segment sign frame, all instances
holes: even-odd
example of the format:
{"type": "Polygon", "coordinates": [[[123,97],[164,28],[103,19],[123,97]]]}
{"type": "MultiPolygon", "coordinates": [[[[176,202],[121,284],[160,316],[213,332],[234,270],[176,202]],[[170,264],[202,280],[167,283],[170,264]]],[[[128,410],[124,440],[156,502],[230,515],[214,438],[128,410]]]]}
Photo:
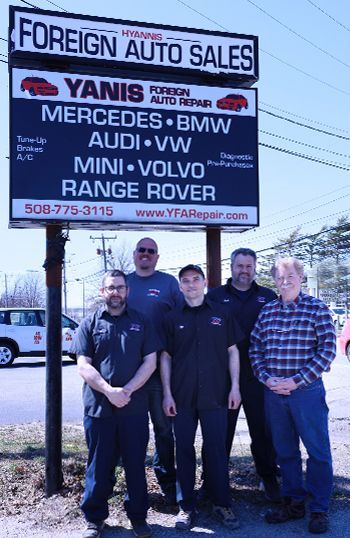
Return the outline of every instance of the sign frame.
{"type": "MultiPolygon", "coordinates": [[[[257,36],[149,23],[59,12],[39,9],[35,10],[24,7],[10,6],[9,57],[10,65],[20,65],[17,60],[24,61],[60,62],[62,64],[78,64],[82,66],[93,66],[148,73],[188,77],[201,77],[207,81],[211,79],[217,83],[220,79],[225,83],[232,84],[234,80],[237,87],[249,87],[259,79],[258,62],[258,40],[257,36]],[[44,18],[60,19],[63,26],[68,19],[77,23],[81,22],[110,26],[109,32],[113,33],[113,27],[119,32],[128,32],[134,35],[148,37],[143,40],[139,37],[130,41],[127,47],[128,60],[121,58],[116,60],[107,57],[97,58],[95,52],[87,58],[81,52],[79,57],[73,54],[73,47],[82,48],[89,42],[86,37],[87,33],[82,34],[82,30],[77,30],[66,28],[66,32],[54,25],[44,26],[44,18]],[[30,25],[23,17],[22,32],[18,30],[17,17],[23,14],[38,20],[33,26],[35,30],[32,41],[36,41],[36,50],[27,50],[21,42],[27,34],[31,35],[30,25]],[[191,60],[194,65],[179,65],[179,55],[183,61],[182,47],[186,47],[186,53],[193,52],[191,60]],[[46,42],[46,49],[63,47],[67,49],[60,54],[44,51],[46,42]],[[168,65],[157,63],[157,59],[168,55],[168,65]],[[139,48],[144,43],[147,53],[143,52],[143,58],[136,58],[142,54],[139,48]],[[142,61],[148,54],[155,54],[148,62],[142,61]],[[216,42],[215,46],[207,43],[209,39],[216,42]],[[200,62],[206,64],[200,69],[200,62]],[[238,67],[236,62],[240,62],[241,68],[238,67]],[[228,46],[228,42],[236,44],[228,46]],[[135,42],[131,48],[131,41],[135,42]]],[[[106,44],[104,50],[109,50],[107,42],[101,38],[101,43],[106,44]]],[[[118,51],[118,44],[113,52],[118,51]]],[[[90,40],[92,45],[92,34],[90,40]]]]}

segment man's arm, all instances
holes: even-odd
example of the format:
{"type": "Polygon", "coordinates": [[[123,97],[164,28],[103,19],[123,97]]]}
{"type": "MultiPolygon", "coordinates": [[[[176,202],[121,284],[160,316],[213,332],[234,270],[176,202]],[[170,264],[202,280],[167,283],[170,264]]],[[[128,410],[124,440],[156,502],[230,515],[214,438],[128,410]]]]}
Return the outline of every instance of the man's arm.
{"type": "Polygon", "coordinates": [[[233,345],[228,348],[229,360],[229,368],[231,383],[231,387],[228,399],[228,409],[237,409],[241,402],[241,397],[239,387],[239,372],[240,368],[239,359],[239,353],[238,349],[236,345],[233,345]]]}
{"type": "Polygon", "coordinates": [[[143,386],[150,377],[156,368],[156,352],[151,353],[143,357],[143,363],[138,369],[132,379],[125,385],[124,384],[123,390],[127,392],[130,395],[137,390],[143,386]]]}
{"type": "Polygon", "coordinates": [[[111,403],[117,407],[123,407],[129,403],[130,399],[130,395],[128,391],[125,391],[123,387],[113,387],[107,383],[107,382],[101,375],[92,365],[92,359],[84,355],[79,355],[77,360],[78,368],[78,373],[91,388],[105,395],[111,403]]]}
{"type": "Polygon", "coordinates": [[[167,416],[175,416],[177,412],[176,409],[176,405],[171,392],[170,380],[171,378],[171,357],[166,351],[162,351],[160,359],[160,373],[162,382],[163,390],[163,410],[167,416]]]}

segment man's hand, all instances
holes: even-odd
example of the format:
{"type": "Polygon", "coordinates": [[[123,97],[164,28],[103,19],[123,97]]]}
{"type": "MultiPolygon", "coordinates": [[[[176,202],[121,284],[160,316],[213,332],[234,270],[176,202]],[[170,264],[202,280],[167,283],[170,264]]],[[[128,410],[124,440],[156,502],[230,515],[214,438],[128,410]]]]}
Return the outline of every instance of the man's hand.
{"type": "Polygon", "coordinates": [[[130,391],[123,389],[125,388],[119,387],[109,387],[109,389],[107,393],[106,391],[106,395],[109,401],[115,406],[119,408],[121,408],[127,405],[130,401],[131,394],[130,391]]]}
{"type": "Polygon", "coordinates": [[[176,405],[172,395],[167,395],[169,396],[164,396],[163,401],[163,408],[165,415],[171,417],[176,416],[177,412],[176,409],[176,405]]]}
{"type": "Polygon", "coordinates": [[[239,406],[241,402],[241,396],[240,391],[238,386],[234,386],[236,387],[232,387],[228,397],[228,408],[231,409],[238,409],[239,406]]]}
{"type": "Polygon", "coordinates": [[[296,390],[298,388],[296,384],[292,378],[269,378],[269,379],[266,383],[267,386],[275,393],[281,395],[290,395],[292,391],[296,390]]]}

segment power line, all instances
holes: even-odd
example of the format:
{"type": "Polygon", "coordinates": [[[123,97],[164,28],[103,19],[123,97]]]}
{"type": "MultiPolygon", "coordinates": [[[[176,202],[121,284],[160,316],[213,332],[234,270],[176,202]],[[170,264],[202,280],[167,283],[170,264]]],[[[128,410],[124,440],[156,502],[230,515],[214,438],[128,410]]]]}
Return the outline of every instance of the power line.
{"type": "MultiPolygon", "coordinates": [[[[350,96],[350,93],[335,86],[331,85],[331,84],[316,77],[285,61],[281,59],[269,52],[261,48],[260,47],[260,51],[272,57],[276,60],[299,72],[308,77],[335,90],[344,94],[350,96]]],[[[182,0],[175,0],[179,3],[183,5],[194,12],[198,14],[205,19],[213,23],[223,30],[230,32],[231,30],[217,22],[216,20],[212,19],[198,10],[197,10],[182,0]]]]}
{"type": "Polygon", "coordinates": [[[263,130],[259,129],[260,133],[275,137],[279,139],[283,140],[297,144],[313,149],[314,149],[332,154],[350,159],[350,155],[344,154],[327,149],[316,146],[300,141],[295,140],[290,138],[263,130]]]}
{"type": "Polygon", "coordinates": [[[18,0],[25,4],[36,9],[39,9],[39,7],[32,4],[24,0],[18,0]]]}
{"type": "Polygon", "coordinates": [[[292,112],[281,108],[270,104],[263,101],[259,100],[259,103],[265,106],[267,106],[280,112],[282,112],[303,120],[305,120],[311,123],[316,123],[314,124],[320,125],[324,127],[327,127],[336,131],[338,131],[346,133],[350,133],[348,130],[326,124],[322,122],[296,114],[292,112]]]}
{"type": "Polygon", "coordinates": [[[68,11],[60,6],[49,0],[47,0],[45,1],[52,5],[68,13],[68,11]]]}
{"type": "Polygon", "coordinates": [[[252,0],[245,0],[251,4],[267,16],[269,17],[291,33],[295,35],[319,51],[328,56],[334,60],[349,68],[350,68],[350,65],[333,55],[326,50],[320,47],[294,30],[272,15],[258,5],[252,0]]]}
{"type": "Polygon", "coordinates": [[[339,21],[333,17],[328,13],[318,6],[317,4],[310,0],[305,0],[310,4],[325,15],[327,17],[333,21],[347,31],[350,32],[350,28],[349,28],[339,21]]]}
{"type": "Polygon", "coordinates": [[[329,136],[333,136],[341,139],[349,141],[350,137],[348,137],[326,131],[322,129],[319,129],[291,119],[260,108],[258,110],[269,115],[283,120],[308,129],[325,134],[329,136]]]}
{"type": "Polygon", "coordinates": [[[284,153],[298,157],[315,162],[319,164],[323,164],[329,166],[346,171],[350,171],[350,168],[343,166],[345,165],[333,163],[332,161],[328,161],[315,158],[304,154],[278,147],[279,146],[274,146],[259,142],[259,145],[266,148],[275,150],[284,153]]]}
{"type": "Polygon", "coordinates": [[[282,63],[293,69],[314,80],[343,94],[350,96],[350,93],[327,82],[314,76],[291,64],[269,52],[263,49],[259,49],[264,53],[270,56],[281,63],[282,63]]]}

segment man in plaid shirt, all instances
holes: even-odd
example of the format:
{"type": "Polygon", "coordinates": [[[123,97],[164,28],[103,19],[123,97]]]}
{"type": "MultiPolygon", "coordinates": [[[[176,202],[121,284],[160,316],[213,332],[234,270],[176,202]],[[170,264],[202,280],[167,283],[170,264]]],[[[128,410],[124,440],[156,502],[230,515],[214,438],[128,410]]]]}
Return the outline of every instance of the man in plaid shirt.
{"type": "Polygon", "coordinates": [[[283,501],[280,506],[267,512],[265,518],[268,523],[281,523],[289,520],[302,518],[305,514],[305,499],[307,494],[311,495],[309,531],[316,534],[326,532],[328,528],[328,512],[333,480],[332,461],[328,430],[328,409],[325,399],[325,392],[321,376],[323,372],[328,371],[336,353],[336,334],[330,311],[322,301],[301,292],[301,284],[304,277],[303,264],[295,258],[279,258],[274,265],[271,272],[281,297],[269,303],[262,310],[251,334],[250,358],[255,376],[265,385],[265,402],[266,412],[282,477],[282,489],[283,501]],[[301,453],[299,446],[300,438],[306,448],[308,455],[305,489],[303,486],[301,453]]]}

